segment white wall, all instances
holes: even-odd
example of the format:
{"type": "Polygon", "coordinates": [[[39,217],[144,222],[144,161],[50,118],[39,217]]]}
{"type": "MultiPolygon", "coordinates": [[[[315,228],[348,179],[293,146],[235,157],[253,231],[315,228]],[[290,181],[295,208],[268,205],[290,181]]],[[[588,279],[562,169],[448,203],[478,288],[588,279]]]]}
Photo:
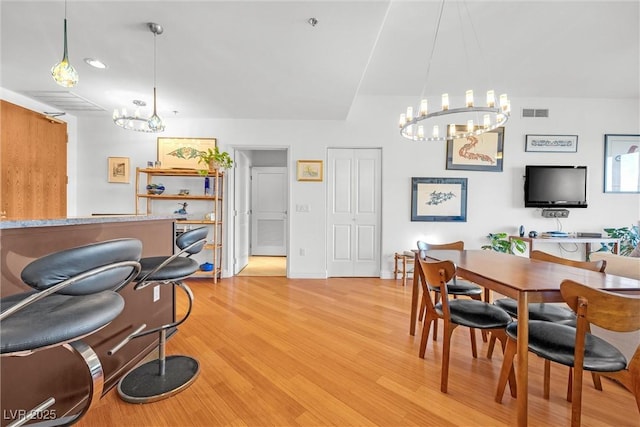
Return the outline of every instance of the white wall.
{"type": "MultiPolygon", "coordinates": [[[[562,99],[512,99],[513,115],[505,127],[504,172],[450,171],[445,169],[446,150],[443,144],[409,142],[398,135],[397,118],[416,99],[388,97],[360,97],[355,102],[347,121],[187,120],[169,117],[164,137],[217,137],[220,148],[233,153],[232,148],[280,147],[289,149],[290,169],[290,255],[288,259],[291,277],[324,277],[326,273],[326,228],[325,224],[326,198],[325,183],[299,182],[295,181],[295,161],[299,159],[326,159],[327,147],[381,147],[383,152],[382,277],[392,277],[393,252],[413,248],[417,239],[438,242],[464,240],[468,248],[478,248],[489,241],[484,237],[490,232],[506,231],[514,234],[522,223],[527,230],[544,231],[558,229],[556,219],[542,219],[539,209],[523,208],[523,173],[525,164],[563,164],[589,166],[589,208],[572,209],[569,218],[561,220],[562,230],[602,232],[603,227],[622,227],[637,223],[640,218],[640,194],[603,194],[604,133],[640,134],[638,100],[562,99]],[[410,222],[411,177],[467,177],[469,181],[467,223],[410,222]],[[524,138],[527,133],[579,134],[578,153],[532,153],[524,151],[524,138]],[[550,119],[523,119],[518,117],[521,107],[550,108],[550,119]],[[310,204],[310,212],[300,213],[291,208],[297,204],[310,204]],[[299,248],[304,248],[307,256],[300,256],[299,248]]],[[[109,117],[78,120],[77,213],[82,216],[96,212],[127,213],[135,210],[133,181],[135,166],[145,166],[147,161],[156,159],[156,135],[125,131],[113,125],[109,117]],[[107,184],[106,165],[108,156],[131,157],[132,184],[107,184]]],[[[232,245],[226,244],[225,273],[229,273],[232,245]]]]}

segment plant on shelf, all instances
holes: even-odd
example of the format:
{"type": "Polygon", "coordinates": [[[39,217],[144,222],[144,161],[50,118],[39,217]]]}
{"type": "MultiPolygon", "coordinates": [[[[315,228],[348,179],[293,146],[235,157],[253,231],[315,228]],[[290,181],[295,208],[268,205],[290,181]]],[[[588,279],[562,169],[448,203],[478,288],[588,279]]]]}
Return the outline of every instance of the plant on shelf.
{"type": "MultiPolygon", "coordinates": [[[[613,228],[604,228],[604,230],[610,238],[620,239],[619,244],[618,253],[625,256],[629,255],[640,243],[640,237],[639,226],[633,225],[631,227],[613,228]]],[[[610,251],[614,244],[602,244],[600,251],[610,251]]]]}
{"type": "Polygon", "coordinates": [[[201,151],[198,156],[199,158],[198,163],[201,164],[207,165],[208,169],[199,170],[200,175],[206,175],[208,172],[221,169],[230,169],[233,165],[233,161],[227,151],[220,152],[217,146],[213,148],[215,149],[208,148],[207,151],[201,151]]]}
{"type": "Polygon", "coordinates": [[[523,240],[515,238],[516,239],[509,240],[507,233],[489,233],[488,237],[490,240],[490,244],[481,246],[481,249],[487,250],[491,250],[504,253],[514,254],[516,250],[518,253],[524,253],[526,249],[526,245],[523,240]]]}

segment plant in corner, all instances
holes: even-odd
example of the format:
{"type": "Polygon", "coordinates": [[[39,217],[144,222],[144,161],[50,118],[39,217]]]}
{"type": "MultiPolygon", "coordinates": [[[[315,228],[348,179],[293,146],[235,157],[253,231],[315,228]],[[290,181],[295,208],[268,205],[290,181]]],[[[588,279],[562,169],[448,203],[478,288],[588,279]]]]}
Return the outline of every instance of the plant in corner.
{"type": "Polygon", "coordinates": [[[208,148],[207,151],[201,151],[198,156],[199,158],[198,163],[201,164],[207,165],[208,169],[202,169],[198,172],[202,175],[206,175],[209,171],[213,171],[219,169],[230,169],[233,165],[233,161],[230,156],[228,152],[225,151],[221,152],[217,146],[213,148],[215,149],[208,148]]]}
{"type": "MultiPolygon", "coordinates": [[[[619,255],[628,256],[640,243],[640,237],[639,226],[633,225],[631,227],[613,228],[604,228],[604,230],[610,238],[620,239],[618,251],[619,255]]],[[[611,250],[614,244],[603,244],[599,251],[604,251],[611,250]]]]}
{"type": "Polygon", "coordinates": [[[491,250],[504,253],[515,254],[514,250],[520,253],[524,253],[526,249],[526,245],[523,240],[515,239],[509,240],[507,233],[501,232],[503,233],[491,233],[487,236],[490,240],[490,244],[481,246],[481,249],[487,250],[491,250]]]}

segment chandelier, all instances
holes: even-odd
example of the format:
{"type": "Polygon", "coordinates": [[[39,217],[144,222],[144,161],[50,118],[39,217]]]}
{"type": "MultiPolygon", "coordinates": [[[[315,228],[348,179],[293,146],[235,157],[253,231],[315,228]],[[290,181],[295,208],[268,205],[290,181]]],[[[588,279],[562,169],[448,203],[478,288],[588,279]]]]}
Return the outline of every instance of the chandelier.
{"type": "Polygon", "coordinates": [[[136,106],[133,114],[129,114],[125,107],[121,110],[115,109],[113,115],[113,120],[115,124],[125,129],[134,131],[150,133],[163,132],[165,129],[165,125],[162,119],[158,116],[157,111],[156,71],[156,36],[163,33],[163,27],[156,23],[147,23],[149,29],[154,35],[154,66],[153,89],[153,114],[149,117],[141,116],[139,108],[146,106],[146,102],[139,100],[134,100],[133,103],[136,106]]]}
{"type": "Polygon", "coordinates": [[[73,87],[79,82],[79,76],[74,67],[70,64],[68,59],[67,38],[67,2],[65,1],[64,33],[64,47],[62,60],[56,64],[51,69],[51,74],[56,83],[64,87],[73,87]]]}
{"type": "MultiPolygon", "coordinates": [[[[491,89],[486,92],[486,106],[480,106],[475,103],[473,90],[466,90],[465,95],[465,105],[455,108],[451,108],[448,93],[442,94],[440,108],[432,111],[427,98],[422,98],[419,105],[415,110],[412,106],[407,107],[406,112],[401,114],[399,122],[400,132],[403,137],[415,141],[442,141],[477,136],[495,129],[505,124],[510,116],[511,111],[510,102],[506,94],[501,94],[496,101],[495,91],[491,89]],[[429,125],[431,129],[424,129],[429,125]]],[[[442,1],[427,70],[427,81],[435,49],[443,13],[445,0],[442,1]]]]}

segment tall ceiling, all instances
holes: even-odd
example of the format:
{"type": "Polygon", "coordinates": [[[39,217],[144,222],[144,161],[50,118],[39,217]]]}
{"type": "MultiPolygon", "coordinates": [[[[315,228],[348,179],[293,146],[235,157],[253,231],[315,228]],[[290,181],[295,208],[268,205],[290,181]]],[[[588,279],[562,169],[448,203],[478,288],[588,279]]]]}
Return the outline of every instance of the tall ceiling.
{"type": "Polygon", "coordinates": [[[1,0],[0,7],[0,87],[42,100],[43,96],[64,95],[82,103],[80,107],[51,105],[75,115],[110,115],[115,107],[132,107],[134,98],[152,104],[154,37],[145,24],[152,21],[164,26],[164,33],[157,37],[157,86],[159,115],[194,118],[281,119],[345,119],[356,96],[437,96],[444,92],[462,96],[465,90],[507,92],[511,99],[522,97],[623,98],[640,99],[640,1],[522,1],[446,1],[435,48],[431,54],[441,0],[279,1],[113,1],[67,0],[69,59],[81,75],[78,86],[68,89],[58,86],[50,76],[50,68],[62,58],[64,1],[1,0]],[[92,68],[82,60],[96,57],[108,65],[104,70],[92,68]],[[309,24],[310,17],[318,20],[315,26],[309,24]]]}

